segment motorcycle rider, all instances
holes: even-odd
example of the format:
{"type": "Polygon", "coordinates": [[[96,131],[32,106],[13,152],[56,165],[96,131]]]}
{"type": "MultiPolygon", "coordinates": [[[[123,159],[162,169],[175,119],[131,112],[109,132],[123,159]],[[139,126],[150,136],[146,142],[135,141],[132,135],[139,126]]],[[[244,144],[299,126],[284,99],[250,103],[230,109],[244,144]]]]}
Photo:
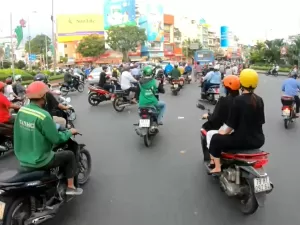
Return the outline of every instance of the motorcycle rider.
{"type": "Polygon", "coordinates": [[[117,78],[119,77],[120,73],[116,67],[113,67],[112,76],[112,77],[117,78]]]}
{"type": "Polygon", "coordinates": [[[157,121],[159,125],[163,125],[162,121],[166,108],[166,104],[162,100],[158,101],[157,96],[156,98],[157,93],[165,93],[165,91],[163,87],[163,83],[158,81],[153,78],[153,71],[151,66],[147,66],[143,68],[143,77],[140,79],[137,91],[138,92],[139,100],[139,106],[140,108],[144,107],[155,106],[159,111],[157,121]]]}
{"type": "Polygon", "coordinates": [[[115,86],[111,84],[110,84],[106,82],[110,80],[109,75],[108,77],[106,73],[108,68],[107,66],[103,66],[102,68],[102,72],[100,74],[99,82],[98,86],[109,92],[114,93],[115,86]]]}
{"type": "Polygon", "coordinates": [[[172,72],[173,68],[173,67],[170,62],[169,62],[165,68],[164,71],[165,76],[169,76],[167,75],[172,72]]]}
{"type": "Polygon", "coordinates": [[[187,64],[184,71],[184,74],[187,74],[192,73],[192,68],[190,64],[187,64]]]}
{"type": "Polygon", "coordinates": [[[202,116],[202,118],[207,119],[207,122],[203,124],[202,128],[208,131],[206,136],[207,144],[208,149],[209,147],[210,141],[213,135],[217,133],[219,129],[224,129],[227,127],[226,122],[229,116],[233,103],[235,97],[239,95],[240,83],[239,77],[238,77],[234,75],[229,75],[225,77],[223,81],[223,85],[225,89],[226,95],[225,97],[220,97],[220,98],[216,105],[212,114],[208,115],[207,113],[202,116]]]}
{"type": "Polygon", "coordinates": [[[123,90],[127,90],[131,92],[134,92],[134,97],[131,101],[133,102],[131,103],[137,104],[136,97],[137,99],[137,87],[131,85],[134,83],[136,84],[138,81],[134,78],[130,72],[130,67],[128,66],[124,66],[123,71],[121,75],[121,89],[123,90]]]}
{"type": "Polygon", "coordinates": [[[65,82],[68,86],[68,89],[73,88],[73,77],[74,77],[76,76],[72,75],[72,73],[71,69],[67,68],[69,69],[66,69],[66,71],[64,75],[64,84],[65,82]]]}
{"type": "Polygon", "coordinates": [[[4,88],[4,94],[7,98],[9,101],[13,102],[15,100],[19,100],[20,98],[14,93],[12,84],[13,82],[13,78],[11,77],[7,77],[5,83],[6,81],[6,86],[4,88]]]}
{"type": "Polygon", "coordinates": [[[5,83],[0,81],[0,123],[10,123],[10,124],[14,123],[15,119],[16,118],[12,115],[10,113],[9,109],[13,109],[18,110],[20,109],[20,106],[16,105],[9,101],[5,95],[4,94],[4,89],[6,85],[5,83]]]}
{"type": "MultiPolygon", "coordinates": [[[[57,101],[57,100],[54,96],[49,90],[46,94],[46,102],[44,110],[48,111],[48,112],[53,118],[54,122],[58,124],[63,127],[66,127],[67,115],[62,111],[67,110],[71,107],[67,106],[65,106],[57,101]]],[[[42,74],[41,74],[34,76],[34,81],[40,81],[46,84],[47,85],[48,84],[48,80],[46,76],[42,74]]]]}
{"type": "Polygon", "coordinates": [[[14,152],[21,166],[32,169],[43,170],[48,170],[51,168],[60,167],[64,169],[64,174],[68,180],[68,185],[66,193],[68,195],[82,195],[83,190],[74,186],[74,178],[77,168],[77,164],[74,153],[69,150],[57,152],[52,152],[53,145],[55,145],[66,142],[71,136],[78,133],[74,128],[63,132],[58,132],[50,114],[43,109],[46,103],[46,94],[49,90],[48,86],[44,83],[40,81],[35,81],[29,85],[26,91],[26,95],[31,101],[29,105],[22,107],[17,115],[14,127],[14,152]]]}
{"type": "Polygon", "coordinates": [[[219,133],[214,135],[211,140],[209,150],[211,157],[211,167],[215,166],[210,172],[210,174],[219,174],[221,171],[221,166],[220,159],[222,151],[225,152],[229,150],[244,150],[257,149],[263,146],[265,142],[265,138],[262,127],[265,122],[264,105],[262,98],[255,94],[254,91],[258,84],[259,77],[256,71],[252,69],[244,69],[240,75],[240,82],[242,93],[240,96],[235,97],[229,116],[226,122],[227,128],[224,130],[219,130],[219,133]]]}
{"type": "Polygon", "coordinates": [[[296,80],[298,76],[298,74],[294,72],[292,72],[291,76],[284,81],[282,85],[282,87],[283,95],[286,96],[293,97],[296,105],[296,115],[297,119],[299,117],[300,101],[298,94],[298,92],[300,89],[300,83],[296,80]]]}
{"type": "Polygon", "coordinates": [[[15,83],[13,86],[14,93],[19,97],[22,97],[20,98],[24,97],[26,91],[23,85],[22,84],[22,75],[16,75],[14,78],[16,82],[15,83]]]}
{"type": "Polygon", "coordinates": [[[220,85],[221,81],[221,74],[219,70],[219,65],[215,65],[211,71],[207,73],[205,77],[203,79],[203,83],[204,81],[202,88],[203,86],[203,92],[206,93],[209,88],[210,87],[214,85],[220,85]]]}
{"type": "Polygon", "coordinates": [[[178,65],[175,65],[173,69],[173,71],[172,69],[170,76],[171,74],[171,79],[174,80],[178,80],[181,75],[181,73],[179,69],[178,70],[178,65]]]}

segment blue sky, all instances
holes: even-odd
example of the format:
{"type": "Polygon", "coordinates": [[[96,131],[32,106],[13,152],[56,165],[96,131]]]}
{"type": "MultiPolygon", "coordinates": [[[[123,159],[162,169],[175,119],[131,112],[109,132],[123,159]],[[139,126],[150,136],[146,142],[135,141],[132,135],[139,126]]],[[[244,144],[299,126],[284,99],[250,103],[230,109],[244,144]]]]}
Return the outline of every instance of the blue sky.
{"type": "MultiPolygon", "coordinates": [[[[207,22],[212,25],[212,29],[218,32],[221,25],[226,25],[245,42],[249,42],[255,39],[269,38],[286,37],[290,34],[296,34],[300,33],[300,15],[297,11],[300,7],[300,2],[293,0],[286,0],[283,2],[276,2],[269,0],[225,0],[203,1],[185,0],[184,3],[181,1],[161,0],[164,6],[165,13],[170,13],[176,16],[188,15],[205,18],[207,22]]],[[[0,14],[0,36],[9,35],[9,12],[13,12],[13,20],[14,28],[18,23],[21,18],[26,20],[30,19],[31,34],[36,34],[40,33],[51,34],[51,22],[50,18],[51,12],[51,0],[3,0],[2,5],[6,7],[0,14]]],[[[103,0],[54,0],[55,10],[55,14],[74,14],[81,13],[102,14],[103,6],[103,0]]],[[[27,30],[24,30],[24,37],[27,37],[27,30]]]]}

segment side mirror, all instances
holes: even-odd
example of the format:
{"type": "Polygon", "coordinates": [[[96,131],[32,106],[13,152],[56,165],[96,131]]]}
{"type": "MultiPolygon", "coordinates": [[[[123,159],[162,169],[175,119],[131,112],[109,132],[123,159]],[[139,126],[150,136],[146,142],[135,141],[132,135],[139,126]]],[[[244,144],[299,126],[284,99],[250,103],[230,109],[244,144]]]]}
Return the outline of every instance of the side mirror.
{"type": "Polygon", "coordinates": [[[200,109],[203,110],[205,110],[205,106],[199,103],[198,102],[196,106],[200,109]]]}
{"type": "Polygon", "coordinates": [[[70,103],[71,102],[71,98],[69,97],[67,97],[66,100],[66,102],[70,103]]]}

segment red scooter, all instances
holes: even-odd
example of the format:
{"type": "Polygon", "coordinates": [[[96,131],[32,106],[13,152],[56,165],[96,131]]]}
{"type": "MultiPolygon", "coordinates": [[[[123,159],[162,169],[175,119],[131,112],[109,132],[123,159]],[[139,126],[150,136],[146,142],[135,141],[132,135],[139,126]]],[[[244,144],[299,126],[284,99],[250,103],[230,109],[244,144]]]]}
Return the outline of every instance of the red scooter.
{"type": "Polygon", "coordinates": [[[109,100],[113,101],[115,97],[115,95],[106,90],[103,89],[103,88],[96,86],[89,86],[88,89],[89,89],[88,96],[88,101],[90,105],[95,106],[99,105],[101,102],[105,101],[109,101],[109,100]]]}

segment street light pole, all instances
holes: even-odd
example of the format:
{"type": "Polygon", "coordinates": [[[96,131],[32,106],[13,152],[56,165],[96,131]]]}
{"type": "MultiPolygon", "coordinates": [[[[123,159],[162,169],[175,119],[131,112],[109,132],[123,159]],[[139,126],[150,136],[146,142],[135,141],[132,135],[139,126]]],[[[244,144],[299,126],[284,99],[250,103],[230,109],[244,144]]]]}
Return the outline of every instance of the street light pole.
{"type": "Polygon", "coordinates": [[[30,58],[31,52],[31,43],[30,28],[30,16],[28,16],[28,50],[29,50],[28,54],[29,68],[30,72],[32,70],[32,66],[30,58]]]}
{"type": "Polygon", "coordinates": [[[13,39],[13,27],[12,22],[13,24],[12,17],[12,13],[10,13],[10,24],[11,36],[10,34],[11,38],[11,56],[12,72],[14,77],[14,71],[15,73],[14,68],[14,54],[13,39]]]}
{"type": "Polygon", "coordinates": [[[52,0],[52,13],[51,17],[52,21],[52,44],[54,49],[53,56],[53,63],[54,77],[56,74],[56,49],[55,44],[56,46],[55,28],[54,19],[54,0],[52,0]]]}
{"type": "Polygon", "coordinates": [[[47,45],[48,43],[47,39],[47,35],[45,35],[45,58],[46,66],[45,66],[48,71],[48,49],[47,45]]]}

